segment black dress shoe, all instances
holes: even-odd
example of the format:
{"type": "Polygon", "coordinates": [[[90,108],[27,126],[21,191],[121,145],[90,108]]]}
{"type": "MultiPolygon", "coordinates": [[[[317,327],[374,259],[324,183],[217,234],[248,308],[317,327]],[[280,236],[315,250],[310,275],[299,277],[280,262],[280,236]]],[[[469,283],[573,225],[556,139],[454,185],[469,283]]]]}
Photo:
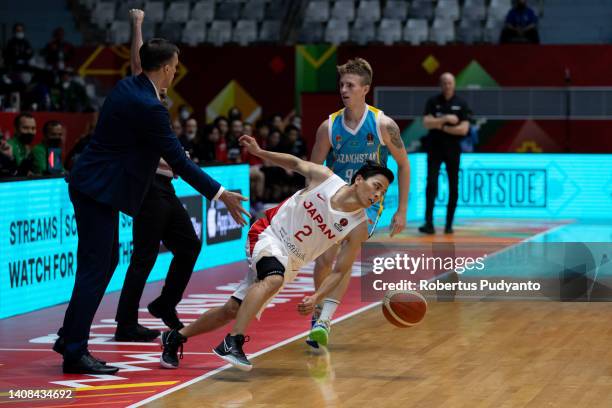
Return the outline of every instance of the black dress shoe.
{"type": "Polygon", "coordinates": [[[138,342],[149,342],[155,339],[160,335],[160,331],[147,328],[139,324],[128,325],[124,325],[118,324],[115,334],[115,341],[138,342]]]}
{"type": "MultiPolygon", "coordinates": [[[[52,348],[53,350],[54,351],[63,356],[65,351],[65,342],[64,337],[58,337],[55,342],[52,348]]],[[[86,353],[93,358],[101,364],[105,365],[106,361],[100,359],[95,357],[88,352],[86,353]]]]}
{"type": "Polygon", "coordinates": [[[451,227],[453,226],[446,226],[444,230],[444,233],[447,234],[453,234],[454,232],[453,228],[451,227]]]}
{"type": "Polygon", "coordinates": [[[64,360],[63,365],[63,372],[67,374],[114,374],[120,369],[117,367],[101,364],[88,353],[82,355],[79,359],[72,361],[64,360]]]}
{"type": "Polygon", "coordinates": [[[430,235],[435,234],[435,229],[432,224],[427,223],[422,226],[418,228],[419,232],[430,235]]]}
{"type": "Polygon", "coordinates": [[[179,330],[183,328],[184,324],[180,321],[174,308],[170,308],[160,303],[156,299],[147,306],[148,310],[154,317],[159,318],[164,322],[164,324],[172,330],[179,330]]]}

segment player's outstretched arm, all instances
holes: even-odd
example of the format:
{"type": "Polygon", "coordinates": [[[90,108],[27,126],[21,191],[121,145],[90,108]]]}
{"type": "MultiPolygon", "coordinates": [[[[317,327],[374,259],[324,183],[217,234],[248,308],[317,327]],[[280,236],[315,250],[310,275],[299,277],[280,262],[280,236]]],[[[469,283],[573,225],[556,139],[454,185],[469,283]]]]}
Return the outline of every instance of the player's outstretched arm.
{"type": "Polygon", "coordinates": [[[249,153],[259,157],[285,169],[295,171],[301,174],[306,178],[307,184],[310,184],[310,181],[321,181],[333,174],[331,170],[323,166],[303,160],[295,156],[288,154],[268,151],[261,148],[253,137],[246,135],[242,135],[239,140],[240,144],[246,148],[249,153]]]}
{"type": "Polygon", "coordinates": [[[406,222],[408,199],[410,184],[410,164],[407,157],[407,153],[401,137],[400,130],[398,126],[394,120],[385,115],[381,120],[382,137],[398,167],[399,201],[398,208],[392,219],[390,231],[390,235],[392,236],[400,232],[405,228],[406,222]]]}
{"type": "Polygon", "coordinates": [[[298,306],[298,311],[300,314],[307,315],[312,313],[315,306],[327,297],[337,286],[341,282],[344,275],[351,272],[355,260],[360,252],[361,244],[368,239],[368,232],[367,223],[363,222],[348,234],[339,252],[333,269],[331,274],[325,278],[320,287],[312,296],[306,296],[298,306]]]}

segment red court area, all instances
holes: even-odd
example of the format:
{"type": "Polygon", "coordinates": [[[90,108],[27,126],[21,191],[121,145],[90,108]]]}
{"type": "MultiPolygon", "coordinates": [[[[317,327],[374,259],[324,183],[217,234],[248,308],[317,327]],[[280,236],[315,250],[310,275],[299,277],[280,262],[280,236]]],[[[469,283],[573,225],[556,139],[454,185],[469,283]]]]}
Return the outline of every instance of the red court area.
{"type": "MultiPolygon", "coordinates": [[[[94,320],[90,336],[89,349],[96,356],[121,369],[116,375],[63,375],[61,367],[62,358],[51,349],[66,308],[65,304],[6,319],[0,321],[0,407],[80,407],[99,406],[114,407],[139,406],[212,375],[228,366],[210,352],[227,333],[228,327],[190,339],[184,347],[184,357],[178,370],[161,369],[159,363],[160,350],[159,339],[150,343],[114,342],[115,323],[114,319],[119,291],[105,296],[94,320]],[[70,390],[70,399],[50,398],[39,392],[37,399],[35,390],[70,390]],[[12,398],[19,389],[21,398],[12,398]]],[[[251,358],[306,335],[310,324],[309,318],[297,314],[297,305],[305,295],[313,292],[312,264],[302,270],[295,281],[285,287],[269,306],[260,321],[252,323],[247,331],[251,341],[245,344],[245,351],[251,358]]],[[[190,323],[209,308],[222,305],[245,274],[247,267],[244,261],[195,273],[178,308],[179,316],[184,323],[190,323]]],[[[506,223],[481,221],[478,225],[465,222],[453,239],[459,242],[494,242],[502,238],[505,245],[512,245],[556,227],[559,223],[506,223]]],[[[333,319],[337,321],[377,304],[361,302],[360,263],[355,263],[349,289],[333,319]]],[[[163,281],[147,284],[140,305],[145,306],[159,294],[163,281]]],[[[153,318],[144,308],[140,310],[139,322],[147,327],[166,330],[160,320],[153,318]]],[[[431,238],[405,232],[392,240],[396,243],[409,242],[432,242],[431,238]]],[[[387,233],[382,233],[374,240],[381,242],[388,240],[387,233]]],[[[256,357],[253,361],[255,371],[258,363],[256,357]]],[[[436,236],[442,241],[448,237],[436,236]]]]}
{"type": "MultiPolygon", "coordinates": [[[[88,348],[97,357],[121,368],[117,375],[63,375],[61,368],[61,357],[50,349],[62,320],[66,304],[6,319],[0,321],[0,363],[1,405],[13,407],[35,407],[128,406],[205,376],[224,366],[224,362],[212,354],[211,349],[221,341],[228,328],[189,339],[184,348],[184,357],[178,370],[161,369],[159,365],[160,346],[159,339],[151,343],[114,342],[115,323],[114,319],[119,291],[105,296],[94,320],[88,348]],[[10,397],[17,390],[69,389],[74,389],[70,399],[49,399],[42,396],[23,399],[10,397]]],[[[249,328],[250,341],[244,347],[249,356],[283,344],[289,339],[305,333],[309,328],[310,319],[297,314],[297,305],[304,295],[313,291],[312,270],[307,268],[276,297],[259,322],[252,323],[249,328]]],[[[222,305],[232,292],[234,287],[245,274],[247,267],[244,261],[195,273],[177,310],[184,323],[192,321],[209,308],[222,305]]],[[[350,288],[336,315],[341,317],[366,306],[360,299],[359,277],[353,277],[350,288]]],[[[161,289],[163,281],[147,285],[141,303],[141,307],[155,298],[161,289]]],[[[151,317],[145,309],[141,309],[139,322],[150,328],[165,329],[160,320],[151,317]]],[[[354,274],[358,275],[359,269],[355,267],[354,274]]]]}

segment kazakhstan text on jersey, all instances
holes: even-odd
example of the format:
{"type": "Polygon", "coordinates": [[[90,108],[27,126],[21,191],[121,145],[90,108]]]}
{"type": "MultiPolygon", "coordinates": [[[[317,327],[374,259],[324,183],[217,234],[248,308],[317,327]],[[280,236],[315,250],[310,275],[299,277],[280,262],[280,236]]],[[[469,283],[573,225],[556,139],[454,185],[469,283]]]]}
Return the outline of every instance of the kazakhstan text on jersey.
{"type": "MultiPolygon", "coordinates": [[[[330,115],[328,120],[329,138],[332,147],[326,159],[326,165],[346,182],[350,184],[353,174],[362,167],[366,160],[372,160],[382,165],[386,166],[388,154],[388,150],[383,141],[380,129],[380,122],[383,112],[377,108],[367,105],[364,115],[356,129],[352,131],[344,122],[344,108],[330,115]]],[[[370,236],[373,232],[377,221],[382,211],[382,205],[375,204],[366,211],[370,220],[369,226],[370,236]]]]}
{"type": "Polygon", "coordinates": [[[367,104],[363,117],[355,130],[351,130],[344,122],[344,108],[330,115],[328,125],[330,142],[332,147],[326,160],[326,165],[349,184],[353,175],[369,159],[386,166],[388,151],[382,140],[379,126],[379,122],[383,112],[367,104]]]}

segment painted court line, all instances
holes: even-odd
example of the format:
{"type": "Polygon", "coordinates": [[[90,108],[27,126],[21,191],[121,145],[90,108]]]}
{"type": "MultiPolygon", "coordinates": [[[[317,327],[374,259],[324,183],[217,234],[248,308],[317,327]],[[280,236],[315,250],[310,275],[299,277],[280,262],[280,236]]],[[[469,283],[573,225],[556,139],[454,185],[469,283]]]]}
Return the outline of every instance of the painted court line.
{"type": "MultiPolygon", "coordinates": [[[[198,382],[215,375],[220,372],[232,367],[230,363],[183,383],[131,405],[126,408],[136,408],[154,401],[174,392],[187,387],[198,382]]],[[[309,329],[292,337],[254,353],[248,355],[251,359],[283,346],[308,335],[309,329]]],[[[333,321],[331,325],[338,323],[381,304],[381,302],[375,302],[351,312],[333,321]]]]}
{"type": "MultiPolygon", "coordinates": [[[[90,353],[117,353],[140,354],[152,354],[152,351],[141,351],[119,350],[89,350],[90,353]]],[[[0,348],[0,351],[16,351],[49,352],[56,352],[51,349],[36,349],[14,348],[0,348]]],[[[215,353],[209,352],[185,352],[182,354],[189,355],[212,355],[215,353]]]]}

